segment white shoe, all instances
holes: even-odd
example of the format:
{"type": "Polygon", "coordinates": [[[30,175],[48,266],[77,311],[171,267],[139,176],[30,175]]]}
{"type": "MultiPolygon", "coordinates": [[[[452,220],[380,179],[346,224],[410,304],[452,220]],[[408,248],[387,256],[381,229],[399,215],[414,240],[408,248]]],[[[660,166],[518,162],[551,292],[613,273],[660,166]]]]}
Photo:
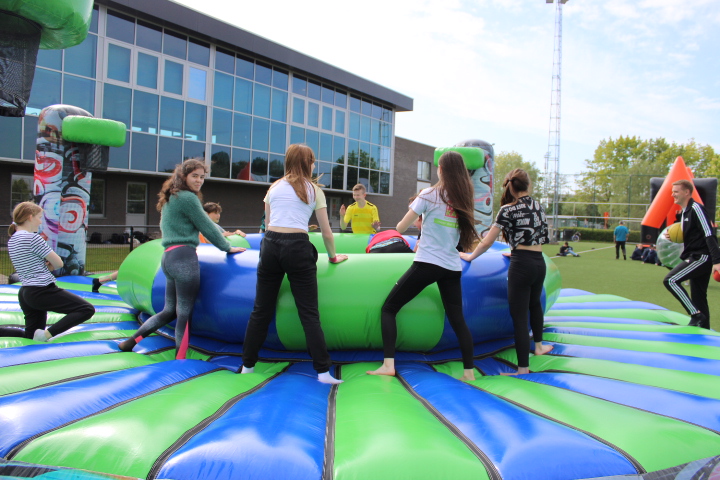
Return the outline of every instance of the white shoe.
{"type": "Polygon", "coordinates": [[[34,334],[33,339],[34,341],[41,342],[47,342],[51,337],[51,336],[47,330],[37,329],[34,334]]]}

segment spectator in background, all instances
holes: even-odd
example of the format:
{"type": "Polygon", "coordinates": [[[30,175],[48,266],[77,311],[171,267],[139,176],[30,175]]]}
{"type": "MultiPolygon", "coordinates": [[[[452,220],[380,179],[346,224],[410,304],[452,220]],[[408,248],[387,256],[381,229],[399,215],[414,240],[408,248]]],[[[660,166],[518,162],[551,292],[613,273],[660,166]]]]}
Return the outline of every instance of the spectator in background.
{"type": "Polygon", "coordinates": [[[628,228],[624,225],[624,221],[620,221],[618,226],[614,229],[614,233],[613,235],[615,243],[616,259],[619,259],[619,254],[621,248],[622,250],[624,260],[627,260],[626,251],[626,241],[629,234],[628,228]]]}
{"type": "MultiPolygon", "coordinates": [[[[208,202],[203,205],[203,209],[214,223],[223,236],[239,235],[245,238],[246,234],[244,232],[238,229],[233,232],[226,231],[219,225],[219,221],[221,217],[222,207],[218,203],[212,202],[208,202]]],[[[199,237],[201,243],[212,243],[206,239],[204,235],[200,232],[199,237]]]]}
{"type": "Polygon", "coordinates": [[[377,207],[373,204],[366,201],[366,188],[363,184],[358,184],[353,187],[353,198],[355,202],[346,208],[343,203],[340,208],[340,218],[341,230],[345,230],[350,223],[353,233],[367,233],[374,234],[380,227],[380,221],[377,207]]]}
{"type": "Polygon", "coordinates": [[[580,257],[580,254],[575,253],[573,249],[573,247],[569,246],[569,242],[565,242],[563,246],[560,247],[560,252],[559,250],[558,256],[566,256],[570,255],[576,257],[580,257]]]}

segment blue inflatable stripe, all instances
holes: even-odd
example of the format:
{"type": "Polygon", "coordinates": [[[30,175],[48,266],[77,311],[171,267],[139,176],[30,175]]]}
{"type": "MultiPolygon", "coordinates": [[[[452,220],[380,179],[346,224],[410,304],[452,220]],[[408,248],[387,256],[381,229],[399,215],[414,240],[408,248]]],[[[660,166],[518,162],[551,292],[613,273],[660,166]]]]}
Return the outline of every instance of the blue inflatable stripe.
{"type": "Polygon", "coordinates": [[[130,330],[135,331],[140,325],[134,321],[123,321],[125,322],[103,323],[84,323],[70,329],[62,333],[65,334],[92,331],[100,331],[107,330],[105,331],[120,330],[130,330]]]}
{"type": "Polygon", "coordinates": [[[80,419],[159,389],[217,369],[215,365],[200,361],[185,360],[164,362],[95,376],[61,384],[5,396],[0,398],[0,430],[2,437],[0,444],[0,456],[6,456],[23,442],[30,438],[46,431],[80,419]]]}
{"type": "Polygon", "coordinates": [[[533,373],[518,377],[524,380],[531,381],[569,390],[635,408],[670,417],[701,426],[720,434],[720,400],[680,392],[597,377],[566,373],[533,373]]]}
{"type": "Polygon", "coordinates": [[[88,342],[58,343],[41,343],[19,347],[0,349],[0,368],[11,366],[70,358],[106,354],[120,352],[116,342],[108,341],[90,341],[88,342]]]}
{"type": "Polygon", "coordinates": [[[558,333],[573,334],[594,337],[605,337],[629,339],[648,341],[655,341],[720,347],[720,336],[714,336],[698,334],[690,334],[659,332],[619,330],[588,328],[575,327],[556,326],[552,327],[546,327],[544,331],[550,333],[558,333]]]}
{"type": "Polygon", "coordinates": [[[587,295],[591,295],[594,293],[578,289],[570,288],[564,288],[563,290],[562,288],[559,296],[562,297],[580,296],[587,295]]]}
{"type": "Polygon", "coordinates": [[[627,309],[663,310],[667,310],[668,309],[647,302],[637,301],[631,301],[613,302],[607,301],[605,302],[589,302],[567,303],[557,303],[552,306],[551,310],[555,311],[562,310],[573,310],[577,309],[581,310],[594,309],[614,309],[618,310],[627,309]]]}
{"type": "Polygon", "coordinates": [[[545,318],[545,323],[568,322],[608,323],[631,324],[663,325],[667,325],[667,323],[663,322],[630,318],[599,317],[595,316],[554,316],[545,318]]]}
{"type": "Polygon", "coordinates": [[[143,339],[133,350],[135,353],[146,354],[154,353],[160,350],[171,348],[175,348],[175,340],[158,335],[153,335],[143,339]]]}
{"type": "Polygon", "coordinates": [[[264,238],[264,234],[260,234],[252,235],[252,234],[245,237],[245,239],[249,244],[251,249],[258,250],[260,249],[260,245],[263,238],[264,238]]]}
{"type": "Polygon", "coordinates": [[[479,360],[475,360],[474,363],[475,367],[486,376],[500,375],[502,373],[515,373],[516,370],[505,363],[497,360],[493,358],[486,358],[479,360]]]}
{"type": "Polygon", "coordinates": [[[322,478],[325,450],[326,424],[330,386],[317,381],[317,375],[309,364],[296,364],[259,390],[244,398],[168,458],[157,477],[179,480],[233,480],[239,478],[277,479],[322,478]]]}
{"type": "Polygon", "coordinates": [[[603,347],[573,345],[548,342],[555,346],[551,354],[564,356],[605,360],[621,363],[633,364],[666,369],[692,372],[720,376],[720,361],[704,358],[653,352],[643,352],[603,347]]]}
{"type": "Polygon", "coordinates": [[[504,478],[527,478],[527,465],[532,465],[532,478],[539,480],[555,480],[630,474],[638,473],[632,463],[619,452],[586,434],[537,415],[481,390],[445,375],[437,375],[430,367],[403,363],[395,368],[412,388],[486,454],[504,478]],[[588,462],[588,458],[593,458],[593,463],[588,462]]]}
{"type": "MultiPolygon", "coordinates": [[[[96,312],[101,313],[124,313],[136,315],[138,311],[132,307],[112,306],[104,306],[94,305],[96,312]]],[[[13,312],[20,312],[21,310],[20,305],[16,302],[0,302],[0,311],[13,312]]]]}

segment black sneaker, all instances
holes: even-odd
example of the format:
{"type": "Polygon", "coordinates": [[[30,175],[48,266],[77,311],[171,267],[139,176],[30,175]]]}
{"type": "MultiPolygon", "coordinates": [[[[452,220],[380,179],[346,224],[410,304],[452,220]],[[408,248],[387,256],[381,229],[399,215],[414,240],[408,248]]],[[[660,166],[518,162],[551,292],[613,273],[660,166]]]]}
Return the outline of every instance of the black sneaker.
{"type": "Polygon", "coordinates": [[[709,328],[709,323],[707,317],[703,313],[699,312],[691,316],[691,320],[690,321],[689,326],[695,326],[703,328],[709,328]]]}
{"type": "Polygon", "coordinates": [[[99,289],[102,284],[101,283],[98,278],[93,278],[92,281],[92,292],[97,293],[99,292],[99,289]]]}

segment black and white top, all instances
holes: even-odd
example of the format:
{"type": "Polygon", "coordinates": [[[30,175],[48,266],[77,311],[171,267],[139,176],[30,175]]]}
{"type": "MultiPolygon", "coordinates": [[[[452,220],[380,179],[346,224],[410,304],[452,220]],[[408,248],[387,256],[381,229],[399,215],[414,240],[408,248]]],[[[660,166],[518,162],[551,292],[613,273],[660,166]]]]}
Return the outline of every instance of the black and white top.
{"type": "Polygon", "coordinates": [[[21,280],[23,286],[46,286],[55,282],[55,278],[48,269],[45,263],[45,257],[53,251],[43,238],[36,233],[32,233],[24,230],[18,230],[12,235],[8,241],[8,251],[11,261],[21,280]]]}
{"type": "Polygon", "coordinates": [[[502,230],[510,245],[514,249],[519,245],[528,246],[545,244],[549,243],[548,229],[546,215],[541,205],[529,196],[525,196],[518,199],[516,203],[512,205],[505,205],[501,207],[495,220],[494,225],[502,230]]]}
{"type": "Polygon", "coordinates": [[[703,255],[707,255],[711,260],[713,264],[720,263],[720,251],[714,229],[710,218],[703,206],[692,199],[689,199],[688,204],[681,214],[681,218],[684,242],[684,249],[680,256],[681,259],[685,260],[689,259],[696,260],[700,259],[703,255]]]}

